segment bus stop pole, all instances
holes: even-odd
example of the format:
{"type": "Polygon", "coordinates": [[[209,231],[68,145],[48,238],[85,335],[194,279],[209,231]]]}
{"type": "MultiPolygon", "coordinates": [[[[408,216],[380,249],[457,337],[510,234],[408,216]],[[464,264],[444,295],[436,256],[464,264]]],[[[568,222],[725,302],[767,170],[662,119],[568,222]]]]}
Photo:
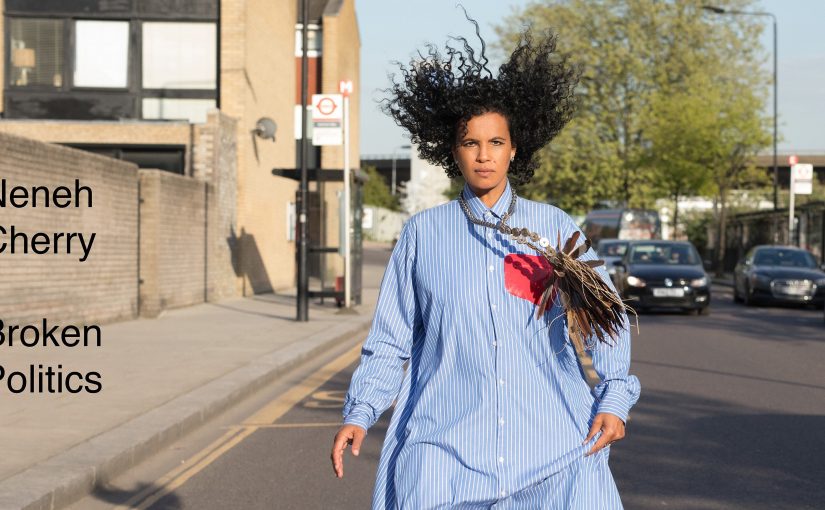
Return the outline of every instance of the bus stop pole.
{"type": "Polygon", "coordinates": [[[352,274],[351,259],[351,188],[350,165],[350,154],[349,156],[350,142],[349,107],[349,94],[345,93],[343,99],[344,145],[344,160],[343,164],[344,182],[344,195],[345,207],[344,218],[345,226],[344,230],[345,234],[344,245],[345,269],[344,280],[345,308],[349,309],[351,306],[351,278],[352,274]]]}

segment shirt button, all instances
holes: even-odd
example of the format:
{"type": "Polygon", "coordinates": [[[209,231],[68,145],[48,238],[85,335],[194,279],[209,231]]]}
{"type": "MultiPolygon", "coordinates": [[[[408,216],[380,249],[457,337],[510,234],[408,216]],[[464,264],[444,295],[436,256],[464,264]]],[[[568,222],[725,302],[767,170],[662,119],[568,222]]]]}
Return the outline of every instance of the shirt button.
{"type": "Polygon", "coordinates": [[[499,379],[499,383],[500,385],[504,385],[505,383],[504,379],[499,379]]]}
{"type": "Polygon", "coordinates": [[[499,425],[502,426],[504,425],[504,419],[502,416],[499,420],[499,425]]]}
{"type": "Polygon", "coordinates": [[[491,306],[492,310],[496,311],[495,310],[497,309],[497,305],[496,304],[492,304],[491,306]]]}
{"type": "Polygon", "coordinates": [[[489,271],[492,272],[494,271],[494,266],[492,265],[491,264],[488,268],[489,271]]]}
{"type": "Polygon", "coordinates": [[[503,463],[504,462],[504,458],[503,457],[499,457],[498,460],[499,463],[503,463]]]}
{"type": "Polygon", "coordinates": [[[503,489],[500,493],[501,496],[503,497],[507,495],[507,492],[504,490],[503,489]]]}
{"type": "Polygon", "coordinates": [[[492,344],[495,348],[497,346],[497,342],[494,340],[493,342],[492,340],[492,344]]]}

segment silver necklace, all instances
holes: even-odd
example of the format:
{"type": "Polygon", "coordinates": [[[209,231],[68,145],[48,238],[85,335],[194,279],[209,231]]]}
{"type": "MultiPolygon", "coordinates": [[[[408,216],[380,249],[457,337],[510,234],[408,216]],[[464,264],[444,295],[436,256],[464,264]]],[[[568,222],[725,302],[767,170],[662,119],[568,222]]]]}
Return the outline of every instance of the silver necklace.
{"type": "Polygon", "coordinates": [[[538,242],[543,249],[549,246],[549,242],[535,233],[525,228],[517,228],[511,227],[506,224],[516,209],[517,195],[514,190],[511,190],[511,200],[508,210],[497,224],[492,223],[476,217],[470,209],[469,205],[463,196],[463,193],[459,195],[458,200],[461,207],[469,221],[477,225],[488,227],[507,235],[520,244],[526,244],[530,245],[538,242]]]}

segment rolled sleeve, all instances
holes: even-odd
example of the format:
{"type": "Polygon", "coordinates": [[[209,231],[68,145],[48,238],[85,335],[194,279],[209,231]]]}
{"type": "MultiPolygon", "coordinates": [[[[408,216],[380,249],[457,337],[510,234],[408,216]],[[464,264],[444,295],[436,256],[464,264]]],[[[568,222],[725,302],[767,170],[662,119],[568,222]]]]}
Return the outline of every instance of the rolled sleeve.
{"type": "Polygon", "coordinates": [[[377,422],[383,412],[390,407],[397,397],[404,376],[404,365],[411,355],[414,332],[419,321],[414,290],[415,230],[412,219],[405,224],[391,257],[382,281],[372,326],[362,348],[360,362],[354,373],[346,396],[343,411],[344,424],[353,424],[368,429],[377,422]]]}

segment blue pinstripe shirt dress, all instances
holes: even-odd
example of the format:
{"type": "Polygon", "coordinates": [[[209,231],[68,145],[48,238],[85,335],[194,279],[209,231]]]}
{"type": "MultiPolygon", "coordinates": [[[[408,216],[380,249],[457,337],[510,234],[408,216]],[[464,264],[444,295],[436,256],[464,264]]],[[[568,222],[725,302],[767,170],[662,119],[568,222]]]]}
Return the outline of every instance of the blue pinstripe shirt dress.
{"type": "MultiPolygon", "coordinates": [[[[489,228],[471,224],[455,200],[415,215],[405,224],[383,278],[373,324],[363,346],[359,365],[354,372],[343,410],[344,422],[369,429],[395,401],[395,406],[381,454],[373,496],[372,509],[611,509],[623,507],[608,466],[609,447],[585,458],[595,439],[582,446],[596,412],[609,412],[625,420],[641,389],[637,377],[629,375],[630,335],[627,326],[615,346],[597,345],[590,353],[601,382],[591,392],[567,334],[565,315],[558,304],[536,319],[535,304],[507,280],[514,274],[528,280],[541,273],[532,266],[536,253],[489,228]]],[[[552,206],[519,198],[509,226],[527,228],[556,243],[558,232],[564,241],[578,227],[566,213],[552,206]]],[[[466,186],[463,192],[474,214],[495,224],[506,211],[512,198],[510,185],[492,208],[488,208],[466,186]]],[[[604,266],[596,270],[609,283],[604,266]]],[[[595,259],[592,249],[582,259],[595,259]]]]}

